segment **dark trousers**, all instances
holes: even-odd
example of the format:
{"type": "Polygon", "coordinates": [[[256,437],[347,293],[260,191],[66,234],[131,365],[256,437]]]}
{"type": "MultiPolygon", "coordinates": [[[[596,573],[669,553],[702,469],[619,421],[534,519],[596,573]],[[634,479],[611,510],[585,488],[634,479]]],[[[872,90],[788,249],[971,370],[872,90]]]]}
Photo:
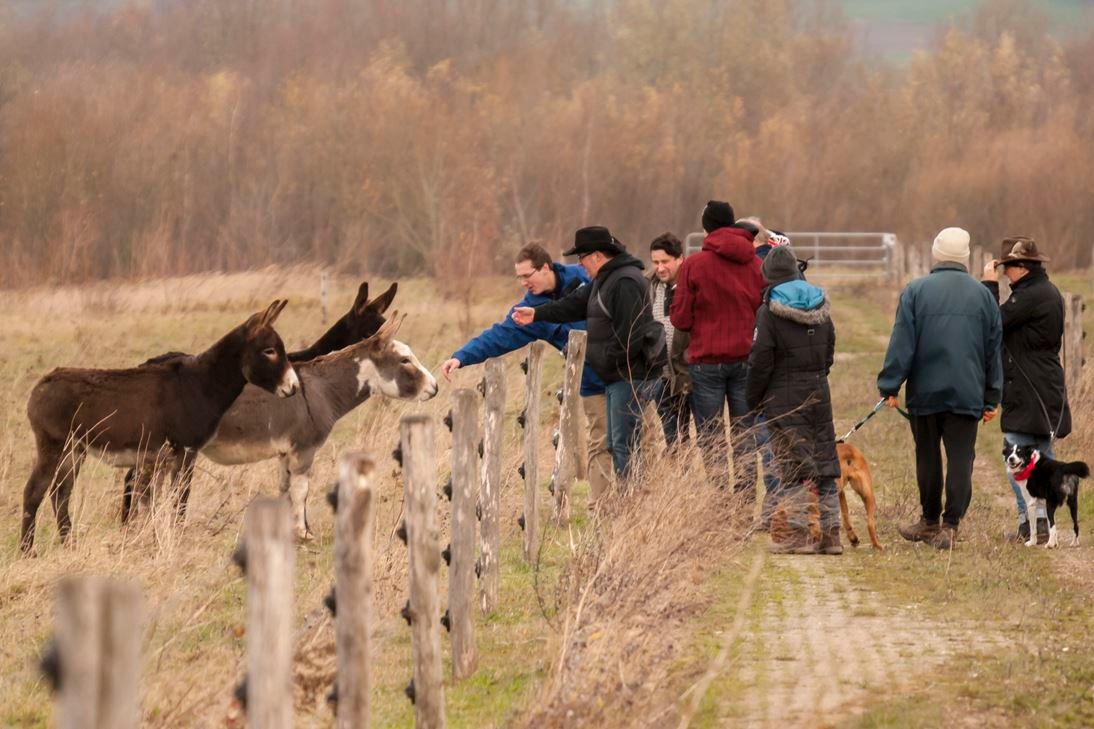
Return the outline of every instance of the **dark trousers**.
{"type": "Polygon", "coordinates": [[[747,362],[728,364],[689,364],[692,387],[690,401],[708,480],[723,489],[730,483],[727,441],[723,413],[728,404],[735,469],[735,489],[754,497],[756,473],[756,433],[754,427],[754,417],[749,411],[746,400],[747,362]]]}
{"type": "Polygon", "coordinates": [[[652,386],[649,399],[653,402],[662,425],[667,447],[671,450],[675,449],[678,445],[687,446],[690,441],[690,431],[691,411],[688,394],[672,394],[670,382],[664,378],[659,378],[652,386]]]}
{"type": "Polygon", "coordinates": [[[950,412],[942,412],[924,416],[914,415],[909,419],[916,449],[916,468],[923,518],[936,524],[940,517],[948,525],[957,526],[965,514],[971,501],[973,464],[975,456],[975,444],[979,418],[950,412]],[[945,447],[948,465],[944,481],[941,445],[945,447]],[[941,501],[945,490],[945,510],[941,501]]]}

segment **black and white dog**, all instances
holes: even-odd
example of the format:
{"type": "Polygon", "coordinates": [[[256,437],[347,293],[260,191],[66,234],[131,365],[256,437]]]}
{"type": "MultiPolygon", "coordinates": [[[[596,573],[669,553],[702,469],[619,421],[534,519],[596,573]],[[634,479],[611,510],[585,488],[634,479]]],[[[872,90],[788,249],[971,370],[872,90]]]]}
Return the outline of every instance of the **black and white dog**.
{"type": "MultiPolygon", "coordinates": [[[[1077,516],[1079,480],[1089,476],[1089,466],[1083,461],[1065,462],[1057,461],[1042,455],[1035,446],[1019,446],[1004,440],[1003,453],[1008,470],[1020,487],[1030,516],[1031,527],[1035,525],[1035,508],[1038,502],[1045,503],[1049,526],[1049,538],[1045,548],[1059,547],[1057,530],[1054,518],[1056,509],[1066,503],[1072,519],[1074,531],[1072,546],[1079,547],[1079,534],[1077,516]]],[[[1025,546],[1034,546],[1037,541],[1037,529],[1031,528],[1029,540],[1025,542],[1025,546]]]]}

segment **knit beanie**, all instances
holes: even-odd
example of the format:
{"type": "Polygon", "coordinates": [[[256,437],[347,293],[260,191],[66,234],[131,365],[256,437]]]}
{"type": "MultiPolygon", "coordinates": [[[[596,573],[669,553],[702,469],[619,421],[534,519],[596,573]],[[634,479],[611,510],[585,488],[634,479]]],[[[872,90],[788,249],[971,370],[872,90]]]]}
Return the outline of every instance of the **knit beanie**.
{"type": "Polygon", "coordinates": [[[781,245],[772,248],[764,258],[761,267],[761,272],[766,282],[773,285],[790,280],[795,280],[803,278],[796,258],[789,245],[781,245]]]}
{"type": "Polygon", "coordinates": [[[936,261],[953,262],[967,265],[970,254],[970,234],[960,227],[949,227],[942,230],[935,238],[932,248],[932,255],[936,261]]]}
{"type": "Polygon", "coordinates": [[[728,202],[716,201],[712,200],[707,203],[702,212],[702,225],[704,230],[708,233],[720,228],[732,226],[736,220],[733,209],[728,202]]]}

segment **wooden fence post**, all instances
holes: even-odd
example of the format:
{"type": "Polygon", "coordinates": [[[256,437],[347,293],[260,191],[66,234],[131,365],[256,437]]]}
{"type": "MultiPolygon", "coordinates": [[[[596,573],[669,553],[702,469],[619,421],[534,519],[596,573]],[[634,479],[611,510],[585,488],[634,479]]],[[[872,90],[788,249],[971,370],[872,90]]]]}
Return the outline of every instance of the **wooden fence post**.
{"type": "Polygon", "coordinates": [[[451,503],[449,591],[449,615],[452,644],[452,664],[453,678],[459,680],[472,675],[477,667],[477,653],[474,636],[473,608],[474,604],[474,577],[476,570],[476,507],[479,498],[477,476],[478,421],[476,395],[472,390],[461,389],[454,392],[452,457],[453,461],[451,503]]]}
{"type": "Polygon", "coordinates": [[[246,644],[247,648],[246,707],[248,726],[286,729],[292,726],[293,698],[292,668],[293,664],[293,577],[295,552],[289,504],[284,498],[263,497],[255,499],[247,509],[244,528],[244,546],[247,596],[246,644]]]}
{"type": "Polygon", "coordinates": [[[59,689],[57,726],[63,729],[134,729],[141,724],[139,699],[140,653],[143,636],[142,600],[139,590],[135,585],[117,579],[93,576],[63,578],[57,589],[56,620],[56,642],[59,689]]]}
{"type": "Polygon", "coordinates": [[[524,408],[522,414],[524,426],[523,461],[522,469],[525,483],[524,498],[524,511],[521,522],[523,526],[523,555],[526,561],[531,562],[535,557],[538,547],[538,470],[537,461],[540,393],[543,354],[546,344],[542,341],[535,341],[530,346],[525,365],[527,375],[524,408]]]}
{"type": "Polygon", "coordinates": [[[573,329],[569,332],[564,376],[563,396],[555,454],[555,462],[552,483],[554,499],[554,517],[559,524],[566,524],[570,518],[570,492],[575,474],[580,437],[580,388],[585,357],[587,338],[586,331],[573,329]]]}
{"type": "Polygon", "coordinates": [[[1076,402],[1080,391],[1082,380],[1082,368],[1084,363],[1083,350],[1083,314],[1085,307],[1081,297],[1076,294],[1065,292],[1063,296],[1064,302],[1065,324],[1064,335],[1061,350],[1061,362],[1065,372],[1065,385],[1071,402],[1076,402]]]}
{"type": "Polygon", "coordinates": [[[335,629],[337,652],[336,697],[336,725],[341,728],[368,727],[370,723],[370,627],[373,621],[372,570],[373,566],[374,496],[371,480],[375,467],[373,460],[362,452],[343,454],[339,460],[334,539],[336,612],[335,629]]]}
{"type": "Polygon", "coordinates": [[[320,287],[321,324],[326,325],[328,318],[328,305],[329,283],[329,272],[321,271],[320,287]]]}
{"type": "Polygon", "coordinates": [[[504,362],[496,358],[486,362],[484,389],[485,396],[481,504],[481,609],[485,615],[496,609],[498,601],[500,540],[499,523],[503,432],[506,395],[506,383],[504,362]]]}
{"type": "Polygon", "coordinates": [[[434,423],[427,415],[413,415],[402,418],[400,447],[403,455],[406,524],[409,570],[409,612],[412,632],[413,676],[408,692],[415,706],[416,726],[422,729],[437,729],[445,727],[443,676],[437,582],[441,558],[435,517],[436,503],[436,465],[434,423]]]}

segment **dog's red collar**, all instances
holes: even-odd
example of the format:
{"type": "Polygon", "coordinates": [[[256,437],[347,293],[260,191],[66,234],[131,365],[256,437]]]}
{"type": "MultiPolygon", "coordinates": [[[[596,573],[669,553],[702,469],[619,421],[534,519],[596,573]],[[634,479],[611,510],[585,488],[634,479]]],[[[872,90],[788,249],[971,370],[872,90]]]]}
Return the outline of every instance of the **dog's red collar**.
{"type": "Polygon", "coordinates": [[[1013,475],[1014,480],[1020,482],[1027,480],[1035,468],[1039,459],[1039,453],[1035,452],[1028,465],[1020,472],[1013,475]]]}

